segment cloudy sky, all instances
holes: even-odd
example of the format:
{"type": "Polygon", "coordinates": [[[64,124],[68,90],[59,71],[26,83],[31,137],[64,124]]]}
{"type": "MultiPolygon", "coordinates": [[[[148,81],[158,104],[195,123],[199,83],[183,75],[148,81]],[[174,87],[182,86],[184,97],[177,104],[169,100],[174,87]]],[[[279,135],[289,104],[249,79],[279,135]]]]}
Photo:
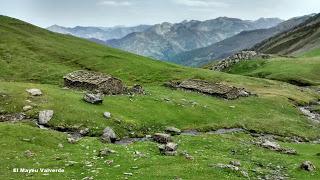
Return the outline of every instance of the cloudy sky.
{"type": "Polygon", "coordinates": [[[84,26],[107,26],[124,25],[128,26],[140,24],[154,24],[162,22],[179,22],[185,20],[203,20],[215,18],[221,16],[235,17],[239,18],[252,20],[261,17],[278,17],[284,19],[302,15],[320,12],[320,0],[0,0],[0,14],[18,18],[42,27],[46,27],[55,24],[71,27],[79,25],[84,26]]]}

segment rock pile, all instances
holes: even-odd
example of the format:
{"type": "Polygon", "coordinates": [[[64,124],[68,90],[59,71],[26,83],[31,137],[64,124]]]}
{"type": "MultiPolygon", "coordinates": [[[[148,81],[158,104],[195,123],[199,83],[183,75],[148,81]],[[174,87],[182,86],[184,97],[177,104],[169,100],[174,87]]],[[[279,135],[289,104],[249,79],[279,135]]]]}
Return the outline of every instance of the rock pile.
{"type": "Polygon", "coordinates": [[[201,93],[220,97],[231,100],[236,99],[240,97],[247,97],[252,94],[251,93],[242,88],[239,88],[220,83],[213,83],[201,80],[193,79],[189,79],[191,80],[185,80],[181,82],[177,81],[172,81],[168,83],[165,84],[165,85],[173,88],[182,89],[200,92],[201,93]]]}
{"type": "Polygon", "coordinates": [[[222,71],[242,61],[245,61],[253,59],[268,59],[272,57],[271,55],[270,55],[259,53],[255,51],[241,51],[220,61],[212,67],[209,69],[217,71],[222,71]]]}

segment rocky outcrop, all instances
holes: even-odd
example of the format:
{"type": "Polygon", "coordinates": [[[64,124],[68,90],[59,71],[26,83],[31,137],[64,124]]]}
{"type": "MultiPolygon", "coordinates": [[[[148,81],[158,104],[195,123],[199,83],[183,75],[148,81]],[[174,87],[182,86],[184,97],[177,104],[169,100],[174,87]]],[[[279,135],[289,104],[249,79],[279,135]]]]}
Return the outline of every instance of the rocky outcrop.
{"type": "Polygon", "coordinates": [[[240,97],[246,97],[250,95],[251,95],[251,93],[242,88],[239,88],[220,83],[213,83],[201,80],[190,79],[192,80],[186,80],[181,82],[177,81],[172,81],[168,83],[165,85],[173,88],[182,89],[200,92],[201,93],[210,95],[220,97],[231,100],[236,99],[240,97]]]}
{"type": "Polygon", "coordinates": [[[255,59],[268,59],[272,57],[271,55],[264,54],[256,52],[257,51],[241,51],[220,61],[209,69],[217,71],[222,71],[240,62],[255,59]]]}
{"type": "Polygon", "coordinates": [[[67,74],[64,78],[64,83],[66,87],[85,90],[95,92],[99,92],[104,94],[109,95],[123,94],[127,92],[127,89],[120,79],[111,76],[96,72],[92,72],[81,70],[67,74]]]}

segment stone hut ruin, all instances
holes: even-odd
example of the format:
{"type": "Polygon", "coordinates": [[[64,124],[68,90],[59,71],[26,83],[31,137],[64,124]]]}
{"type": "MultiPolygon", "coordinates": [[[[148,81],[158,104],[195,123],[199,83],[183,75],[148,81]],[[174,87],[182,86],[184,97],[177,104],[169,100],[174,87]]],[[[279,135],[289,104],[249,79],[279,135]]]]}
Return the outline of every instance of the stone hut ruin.
{"type": "Polygon", "coordinates": [[[241,97],[246,97],[250,95],[251,95],[251,93],[242,88],[239,88],[220,83],[213,83],[201,80],[193,79],[188,79],[190,80],[178,81],[172,81],[165,84],[166,86],[177,89],[182,89],[186,90],[193,91],[209,95],[224,98],[229,100],[233,100],[238,98],[241,97]]]}
{"type": "Polygon", "coordinates": [[[81,70],[80,70],[68,74],[64,76],[64,85],[67,87],[76,89],[87,90],[93,92],[97,92],[102,93],[106,95],[114,95],[127,93],[127,88],[120,79],[113,77],[110,75],[108,75],[96,72],[92,72],[81,70]]]}

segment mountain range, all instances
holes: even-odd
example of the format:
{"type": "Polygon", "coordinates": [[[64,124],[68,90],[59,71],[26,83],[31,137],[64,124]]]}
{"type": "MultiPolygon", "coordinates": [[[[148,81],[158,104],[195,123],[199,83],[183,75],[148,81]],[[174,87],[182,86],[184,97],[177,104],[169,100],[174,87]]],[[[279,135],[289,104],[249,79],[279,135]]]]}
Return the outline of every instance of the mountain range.
{"type": "Polygon", "coordinates": [[[157,24],[142,32],[137,32],[129,34],[123,38],[119,39],[108,40],[105,44],[137,54],[155,58],[161,60],[169,60],[174,56],[182,52],[189,51],[191,50],[208,46],[244,31],[272,27],[283,21],[276,18],[262,18],[255,21],[251,21],[225,17],[220,17],[215,19],[204,21],[200,21],[192,20],[174,24],[166,22],[161,24],[157,24]]]}
{"type": "Polygon", "coordinates": [[[69,34],[78,37],[89,39],[102,41],[102,42],[110,39],[121,38],[122,38],[127,35],[134,32],[139,32],[144,31],[150,27],[149,25],[142,25],[131,27],[118,26],[112,27],[89,27],[77,26],[72,28],[60,26],[58,25],[54,25],[47,28],[47,29],[53,32],[55,32],[63,34],[69,34]]]}
{"type": "Polygon", "coordinates": [[[160,60],[171,61],[174,56],[180,53],[191,50],[208,46],[232,36],[246,30],[250,30],[273,27],[282,22],[282,20],[277,18],[263,18],[253,21],[224,17],[220,17],[215,19],[203,21],[190,20],[177,23],[170,23],[166,22],[150,26],[151,25],[143,25],[132,27],[123,27],[119,26],[110,28],[106,27],[83,27],[79,26],[72,28],[68,28],[56,25],[51,26],[47,28],[48,30],[64,34],[68,34],[79,37],[89,39],[94,42],[110,46],[137,54],[155,58],[160,60]]]}
{"type": "Polygon", "coordinates": [[[207,47],[191,50],[192,51],[183,52],[169,59],[173,62],[184,65],[191,66],[199,66],[204,65],[208,63],[213,60],[220,59],[224,58],[233,54],[241,50],[252,48],[256,44],[261,42],[277,34],[282,32],[287,31],[297,26],[307,20],[312,15],[307,15],[305,16],[292,18],[277,25],[277,26],[265,29],[259,29],[248,31],[244,31],[236,35],[214,44],[207,47]]]}

